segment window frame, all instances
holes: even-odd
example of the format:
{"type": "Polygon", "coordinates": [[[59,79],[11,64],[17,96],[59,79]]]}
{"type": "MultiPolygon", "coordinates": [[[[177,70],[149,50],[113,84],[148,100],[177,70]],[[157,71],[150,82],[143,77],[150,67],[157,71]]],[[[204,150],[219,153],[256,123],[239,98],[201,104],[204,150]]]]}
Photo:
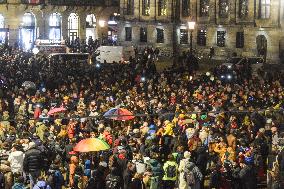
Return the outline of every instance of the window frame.
{"type": "Polygon", "coordinates": [[[132,27],[125,27],[125,41],[132,41],[132,27]],[[130,36],[129,38],[127,37],[130,36]],[[131,30],[128,30],[129,29],[131,30]]]}
{"type": "Polygon", "coordinates": [[[217,46],[220,47],[225,47],[226,45],[226,31],[222,30],[218,30],[220,31],[217,31],[217,46]]]}
{"type": "Polygon", "coordinates": [[[189,44],[189,36],[188,38],[189,33],[188,29],[180,29],[180,44],[189,44]],[[185,40],[182,40],[183,39],[185,40]]]}

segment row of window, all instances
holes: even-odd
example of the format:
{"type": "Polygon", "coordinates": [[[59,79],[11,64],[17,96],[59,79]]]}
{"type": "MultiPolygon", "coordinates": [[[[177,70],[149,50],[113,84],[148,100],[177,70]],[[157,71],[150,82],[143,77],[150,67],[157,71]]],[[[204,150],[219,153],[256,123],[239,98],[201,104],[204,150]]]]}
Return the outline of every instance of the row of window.
{"type": "MultiPolygon", "coordinates": [[[[200,46],[206,46],[207,31],[203,29],[197,31],[197,44],[200,46]]],[[[217,46],[221,47],[225,47],[226,37],[226,31],[217,31],[217,46]]],[[[244,46],[244,32],[237,32],[236,35],[236,48],[243,48],[244,46]]],[[[188,44],[189,39],[188,38],[188,30],[186,29],[180,29],[180,44],[188,44]]],[[[159,43],[164,43],[164,29],[158,28],[156,28],[156,42],[159,43]]],[[[145,27],[141,27],[140,30],[140,42],[147,42],[147,28],[145,27]]],[[[132,41],[132,27],[125,27],[125,41],[132,41]]]]}
{"type": "MultiPolygon", "coordinates": [[[[270,10],[271,0],[259,0],[259,18],[269,18],[270,16],[270,10]]],[[[219,0],[219,17],[224,18],[228,18],[230,9],[230,4],[229,0],[219,0]]],[[[168,7],[169,3],[172,3],[172,1],[166,0],[155,0],[157,3],[158,12],[158,16],[166,16],[167,14],[168,7]]],[[[201,17],[205,17],[209,16],[210,4],[210,0],[200,0],[199,12],[199,16],[201,17]]],[[[238,9],[239,7],[239,17],[242,18],[246,18],[248,15],[249,10],[248,7],[249,7],[248,2],[250,0],[239,0],[238,9]]],[[[190,0],[181,0],[181,14],[184,18],[185,17],[191,16],[191,11],[190,0]]],[[[127,15],[133,15],[134,13],[134,1],[136,0],[123,0],[124,2],[124,14],[127,15]]],[[[145,16],[149,16],[150,14],[150,6],[151,0],[139,0],[142,4],[142,15],[145,16]]]]}

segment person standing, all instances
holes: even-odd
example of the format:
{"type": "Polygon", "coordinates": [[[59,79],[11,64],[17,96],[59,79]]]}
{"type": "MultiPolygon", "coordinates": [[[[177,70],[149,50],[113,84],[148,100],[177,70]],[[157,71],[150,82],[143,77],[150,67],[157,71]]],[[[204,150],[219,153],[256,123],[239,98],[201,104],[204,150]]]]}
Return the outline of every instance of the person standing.
{"type": "Polygon", "coordinates": [[[177,163],[176,163],[174,158],[172,154],[168,155],[168,159],[164,164],[163,169],[164,171],[164,175],[162,179],[163,181],[163,189],[173,189],[175,188],[175,184],[177,179],[177,175],[178,167],[177,163]]]}
{"type": "Polygon", "coordinates": [[[178,170],[180,174],[179,175],[179,189],[188,189],[188,186],[184,176],[186,175],[184,175],[184,171],[186,164],[188,164],[190,161],[190,156],[191,156],[190,152],[186,151],[184,153],[184,159],[181,160],[179,165],[178,170]]]}
{"type": "Polygon", "coordinates": [[[20,146],[18,145],[13,145],[12,150],[12,151],[9,155],[8,160],[10,163],[11,167],[11,171],[14,173],[23,173],[23,168],[24,154],[21,150],[20,152],[20,146]]]}
{"type": "Polygon", "coordinates": [[[30,181],[30,188],[32,189],[37,179],[40,175],[40,173],[43,163],[43,159],[41,153],[41,151],[36,148],[36,144],[34,142],[30,142],[29,145],[29,149],[26,151],[23,163],[23,169],[25,173],[29,175],[30,181]]]}

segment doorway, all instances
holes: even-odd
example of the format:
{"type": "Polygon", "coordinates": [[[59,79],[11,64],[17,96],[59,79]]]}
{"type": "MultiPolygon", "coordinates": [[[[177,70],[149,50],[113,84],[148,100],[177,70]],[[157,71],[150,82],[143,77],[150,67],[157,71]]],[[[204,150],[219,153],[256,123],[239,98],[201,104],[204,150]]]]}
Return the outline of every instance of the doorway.
{"type": "Polygon", "coordinates": [[[266,60],[267,52],[267,40],[265,36],[263,35],[258,35],[256,38],[257,50],[258,56],[262,56],[264,59],[265,60],[266,60]]]}

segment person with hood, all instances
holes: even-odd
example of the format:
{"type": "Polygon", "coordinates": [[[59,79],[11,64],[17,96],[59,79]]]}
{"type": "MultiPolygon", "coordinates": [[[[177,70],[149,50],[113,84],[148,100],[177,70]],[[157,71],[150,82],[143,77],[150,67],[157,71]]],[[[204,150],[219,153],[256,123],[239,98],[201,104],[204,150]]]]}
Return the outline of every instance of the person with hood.
{"type": "Polygon", "coordinates": [[[177,180],[177,176],[178,166],[172,154],[171,154],[169,155],[168,156],[168,160],[164,163],[163,167],[164,173],[163,179],[162,177],[163,183],[163,188],[166,189],[174,189],[176,180],[177,180]]]}
{"type": "Polygon", "coordinates": [[[14,144],[12,148],[11,153],[9,155],[8,160],[10,163],[12,172],[15,173],[23,173],[23,168],[24,154],[21,150],[20,152],[21,147],[19,145],[15,144],[14,144]]]}
{"type": "Polygon", "coordinates": [[[186,164],[188,164],[190,161],[191,153],[187,151],[184,152],[184,157],[180,162],[178,169],[179,173],[180,173],[179,176],[179,189],[188,189],[189,186],[188,185],[185,179],[184,171],[186,164]]]}
{"type": "Polygon", "coordinates": [[[26,189],[25,185],[24,184],[24,177],[22,176],[18,176],[18,178],[16,178],[13,187],[12,185],[12,189],[26,189]]]}
{"type": "Polygon", "coordinates": [[[37,182],[34,186],[33,189],[52,189],[44,179],[41,175],[39,178],[38,176],[37,182]]]}
{"type": "Polygon", "coordinates": [[[36,144],[34,142],[30,142],[29,144],[29,148],[25,153],[25,155],[23,163],[23,169],[25,173],[29,175],[30,179],[30,188],[33,188],[33,186],[36,180],[40,175],[40,172],[43,166],[43,158],[41,154],[41,151],[36,148],[36,144]]]}

